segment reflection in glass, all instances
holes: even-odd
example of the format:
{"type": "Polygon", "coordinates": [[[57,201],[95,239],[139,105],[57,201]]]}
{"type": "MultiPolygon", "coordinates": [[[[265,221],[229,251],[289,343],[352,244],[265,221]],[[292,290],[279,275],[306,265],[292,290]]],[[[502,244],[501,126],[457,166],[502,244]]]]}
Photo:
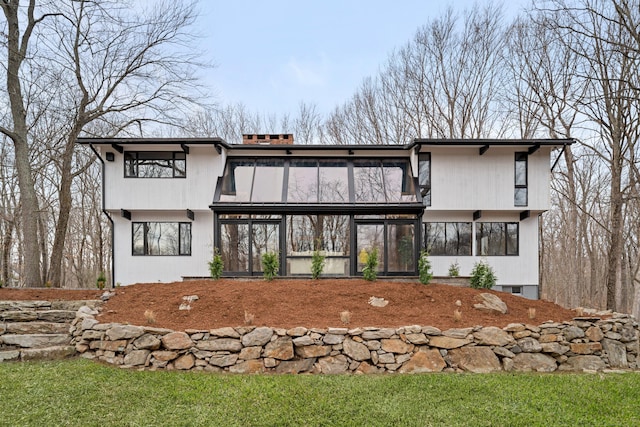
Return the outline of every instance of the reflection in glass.
{"type": "Polygon", "coordinates": [[[357,271],[361,273],[368,256],[368,254],[372,252],[375,247],[378,251],[378,271],[382,271],[384,267],[384,224],[359,224],[356,226],[357,240],[357,244],[356,248],[357,252],[357,271]]]}
{"type": "Polygon", "coordinates": [[[251,196],[251,202],[282,202],[282,195],[284,171],[284,161],[276,159],[264,159],[262,160],[257,160],[255,170],[253,188],[251,196]]]}
{"type": "Polygon", "coordinates": [[[392,223],[387,226],[388,234],[387,242],[388,242],[387,254],[388,258],[388,272],[410,272],[415,271],[415,236],[413,224],[394,224],[392,223]]]}
{"type": "Polygon", "coordinates": [[[346,161],[326,161],[321,160],[319,163],[319,181],[320,203],[345,203],[349,202],[348,170],[346,161]]]}
{"type": "Polygon", "coordinates": [[[318,170],[317,161],[296,160],[291,162],[289,166],[289,173],[287,193],[287,202],[318,203],[318,170]]]}
{"type": "Polygon", "coordinates": [[[458,255],[463,256],[470,256],[472,253],[472,224],[467,222],[453,223],[425,223],[424,246],[431,256],[446,256],[444,255],[454,256],[458,255]]]}
{"type": "Polygon", "coordinates": [[[186,176],[186,156],[184,152],[127,152],[124,154],[125,164],[125,177],[152,178],[181,178],[186,176]]]}
{"type": "Polygon", "coordinates": [[[524,188],[515,188],[514,197],[514,206],[527,206],[528,202],[528,191],[526,187],[524,188]]]}
{"type": "Polygon", "coordinates": [[[418,179],[421,195],[423,199],[423,204],[426,206],[431,206],[431,157],[430,153],[420,153],[419,156],[419,168],[418,179]]]}
{"type": "Polygon", "coordinates": [[[252,272],[262,272],[262,265],[261,261],[263,253],[272,252],[279,253],[279,225],[270,223],[259,223],[253,222],[251,232],[252,256],[252,272]]]}
{"type": "Polygon", "coordinates": [[[381,166],[379,161],[354,161],[353,173],[354,179],[355,202],[385,202],[385,194],[384,183],[381,166]]]}
{"type": "Polygon", "coordinates": [[[225,202],[246,202],[250,200],[254,170],[254,162],[246,160],[229,160],[226,167],[223,179],[220,201],[225,202]]]}
{"type": "Polygon", "coordinates": [[[408,162],[403,160],[396,161],[384,161],[383,165],[384,183],[386,199],[387,202],[416,202],[416,196],[412,178],[408,162]]]}
{"type": "Polygon", "coordinates": [[[518,223],[491,223],[485,222],[477,224],[477,237],[478,255],[483,256],[493,256],[514,255],[518,254],[518,223]]]}
{"type": "Polygon", "coordinates": [[[191,255],[191,223],[165,222],[134,222],[132,225],[132,235],[133,241],[132,248],[134,255],[191,255]]]}
{"type": "Polygon", "coordinates": [[[248,224],[222,223],[220,226],[220,237],[221,247],[220,249],[225,271],[234,272],[249,272],[249,229],[248,224]]]}

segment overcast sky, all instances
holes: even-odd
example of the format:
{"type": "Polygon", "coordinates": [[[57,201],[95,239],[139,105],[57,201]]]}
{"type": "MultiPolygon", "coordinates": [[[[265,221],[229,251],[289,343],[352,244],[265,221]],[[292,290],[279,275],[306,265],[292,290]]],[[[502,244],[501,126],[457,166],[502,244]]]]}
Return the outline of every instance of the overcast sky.
{"type": "MultiPolygon", "coordinates": [[[[267,1],[248,0],[202,0],[200,6],[202,14],[198,26],[207,59],[217,64],[216,68],[206,71],[206,81],[216,95],[216,101],[222,104],[243,102],[252,112],[281,115],[287,113],[294,116],[301,101],[316,104],[320,113],[326,113],[349,99],[365,77],[375,75],[393,50],[408,42],[420,26],[443,13],[448,5],[461,12],[475,4],[473,0],[274,0],[267,1]]],[[[507,17],[513,16],[526,4],[526,0],[505,0],[507,17]]]]}

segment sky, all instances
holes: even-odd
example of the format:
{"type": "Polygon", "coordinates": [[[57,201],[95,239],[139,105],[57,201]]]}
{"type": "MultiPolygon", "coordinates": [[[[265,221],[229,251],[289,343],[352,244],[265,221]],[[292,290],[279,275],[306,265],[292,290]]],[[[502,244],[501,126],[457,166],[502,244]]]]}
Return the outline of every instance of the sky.
{"type": "MultiPolygon", "coordinates": [[[[441,15],[449,6],[460,13],[473,6],[474,0],[268,0],[201,0],[199,6],[201,13],[196,28],[201,36],[201,49],[206,59],[217,66],[206,71],[203,77],[215,97],[214,101],[221,105],[242,103],[253,113],[296,116],[300,102],[316,105],[319,113],[326,114],[349,100],[366,77],[375,75],[385,62],[392,51],[405,45],[422,25],[441,15]]],[[[527,4],[527,0],[505,0],[505,17],[510,18],[527,4]]]]}

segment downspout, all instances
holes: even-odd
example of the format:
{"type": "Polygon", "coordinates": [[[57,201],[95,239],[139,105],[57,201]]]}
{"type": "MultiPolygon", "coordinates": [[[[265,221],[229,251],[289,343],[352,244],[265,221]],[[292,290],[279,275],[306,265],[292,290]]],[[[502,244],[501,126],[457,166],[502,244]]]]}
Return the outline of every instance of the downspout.
{"type": "Polygon", "coordinates": [[[101,163],[102,172],[101,176],[102,196],[102,212],[107,218],[110,224],[111,228],[110,232],[111,248],[111,289],[115,288],[115,270],[114,247],[115,240],[114,233],[114,222],[112,218],[105,208],[105,164],[104,160],[100,155],[95,148],[93,144],[89,144],[91,149],[101,163]]]}

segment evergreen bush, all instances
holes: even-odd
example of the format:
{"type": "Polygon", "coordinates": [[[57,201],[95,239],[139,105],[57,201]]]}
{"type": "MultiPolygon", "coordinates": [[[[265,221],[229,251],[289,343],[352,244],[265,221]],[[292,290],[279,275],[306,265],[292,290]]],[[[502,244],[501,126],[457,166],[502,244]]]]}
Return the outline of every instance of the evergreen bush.
{"type": "Polygon", "coordinates": [[[497,278],[493,270],[486,261],[482,260],[482,261],[476,263],[473,268],[470,279],[470,284],[471,288],[478,289],[490,289],[497,283],[497,278]]]}
{"type": "Polygon", "coordinates": [[[210,275],[212,279],[216,280],[220,279],[221,276],[224,269],[224,266],[222,258],[218,248],[216,247],[214,250],[213,259],[208,263],[209,267],[210,275]]]}
{"type": "Polygon", "coordinates": [[[274,252],[267,252],[262,255],[261,263],[263,270],[263,275],[264,279],[268,281],[272,281],[278,274],[279,266],[279,258],[278,253],[274,252]]]}
{"type": "Polygon", "coordinates": [[[431,266],[428,253],[426,250],[422,250],[419,257],[418,262],[419,279],[421,284],[429,284],[433,276],[431,269],[431,266]]]}
{"type": "Polygon", "coordinates": [[[311,275],[313,279],[318,279],[322,273],[325,265],[325,256],[321,254],[319,250],[315,250],[312,255],[311,275]]]}
{"type": "Polygon", "coordinates": [[[460,274],[459,267],[460,269],[458,262],[456,261],[450,265],[448,272],[449,277],[458,277],[460,274]]]}
{"type": "Polygon", "coordinates": [[[367,256],[363,270],[363,276],[365,280],[371,281],[375,281],[377,278],[378,254],[378,249],[374,248],[371,252],[367,252],[367,256]]]}

